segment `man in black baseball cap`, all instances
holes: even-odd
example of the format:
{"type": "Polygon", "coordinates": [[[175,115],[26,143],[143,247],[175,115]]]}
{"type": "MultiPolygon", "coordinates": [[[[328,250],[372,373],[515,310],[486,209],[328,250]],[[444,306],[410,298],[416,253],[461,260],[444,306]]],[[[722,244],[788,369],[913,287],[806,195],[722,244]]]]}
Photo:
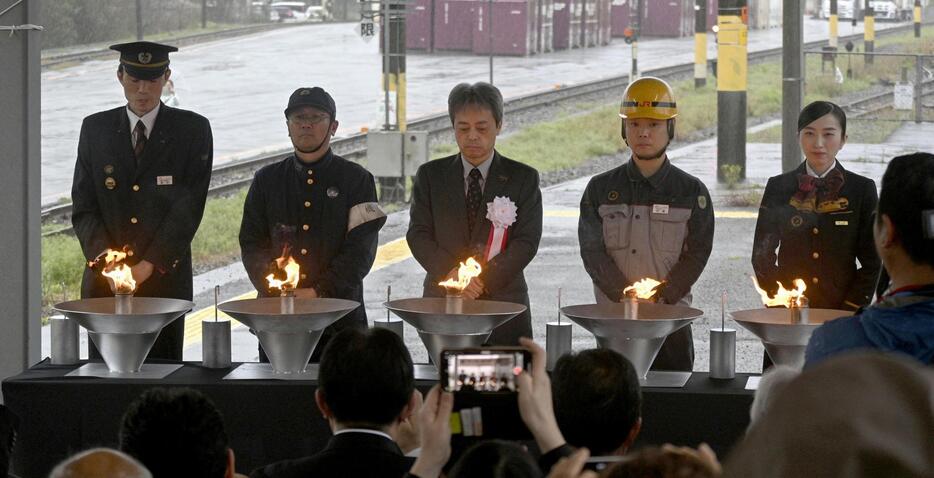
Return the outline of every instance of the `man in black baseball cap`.
{"type": "MultiPolygon", "coordinates": [[[[270,288],[266,276],[278,266],[271,265],[277,258],[290,256],[300,265],[300,279],[295,293],[300,297],[326,297],[348,299],[364,304],[362,281],[374,263],[378,240],[378,232],[387,220],[378,205],[374,177],[364,168],[333,153],[330,147],[331,138],[337,131],[336,108],[333,98],[321,87],[302,87],[292,93],[285,111],[286,123],[295,152],[277,163],[263,167],[256,173],[245,202],[239,237],[244,266],[260,297],[279,295],[279,290],[270,288]]],[[[311,358],[316,362],[329,338],[339,330],[347,328],[367,329],[366,309],[362,305],[326,329],[311,358]]],[[[260,360],[265,362],[265,355],[260,348],[260,360]]]]}
{"type": "Polygon", "coordinates": [[[291,112],[302,106],[311,106],[329,114],[332,120],[336,118],[336,106],[332,96],[320,87],[303,87],[294,91],[290,97],[288,105],[284,112],[287,119],[291,112]]]}
{"type": "MultiPolygon", "coordinates": [[[[81,128],[72,192],[74,229],[86,258],[91,261],[107,249],[128,249],[128,258],[123,262],[130,267],[137,286],[135,296],[191,300],[193,291],[191,241],[201,221],[212,169],[213,145],[211,128],[207,119],[193,112],[167,106],[161,102],[161,92],[171,74],[168,55],[178,48],[149,42],[134,42],[111,46],[121,54],[116,76],[124,91],[127,105],[87,116],[81,128]]],[[[185,321],[179,318],[161,332],[150,354],[151,358],[181,360],[185,321]]],[[[82,283],[82,298],[112,296],[112,283],[93,270],[86,268],[82,283]]],[[[91,357],[99,356],[95,347],[90,346],[91,357]]]]}

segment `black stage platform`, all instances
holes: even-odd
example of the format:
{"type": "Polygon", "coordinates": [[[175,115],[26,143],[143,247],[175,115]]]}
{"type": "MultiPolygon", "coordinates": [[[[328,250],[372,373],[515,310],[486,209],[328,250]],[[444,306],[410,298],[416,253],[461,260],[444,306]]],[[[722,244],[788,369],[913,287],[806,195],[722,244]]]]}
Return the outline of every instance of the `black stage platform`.
{"type": "MultiPolygon", "coordinates": [[[[121,416],[131,401],[150,387],[191,387],[207,395],[221,409],[236,457],[238,471],[248,473],[255,467],[282,459],[309,455],[324,446],[330,435],[327,423],[318,411],[313,398],[316,385],[314,381],[253,380],[245,381],[221,380],[230,370],[203,369],[199,363],[189,363],[163,380],[126,380],[63,377],[78,366],[55,366],[43,361],[21,374],[2,381],[4,404],[21,419],[12,472],[23,478],[46,477],[56,463],[75,452],[95,446],[115,446],[121,416]]],[[[643,388],[643,427],[637,445],[669,443],[695,446],[702,441],[708,442],[721,457],[741,438],[748,424],[753,392],[744,389],[748,374],[738,374],[735,380],[712,380],[704,373],[695,373],[683,389],[643,388]]],[[[418,381],[418,388],[425,391],[433,385],[433,381],[418,381]]]]}

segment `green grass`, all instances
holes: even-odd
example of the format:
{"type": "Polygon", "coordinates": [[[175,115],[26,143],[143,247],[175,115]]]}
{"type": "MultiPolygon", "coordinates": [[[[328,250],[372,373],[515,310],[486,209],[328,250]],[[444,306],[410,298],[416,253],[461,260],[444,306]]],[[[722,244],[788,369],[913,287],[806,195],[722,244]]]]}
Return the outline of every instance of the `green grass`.
{"type": "MultiPolygon", "coordinates": [[[[876,116],[871,120],[856,119],[854,120],[848,120],[847,129],[848,143],[879,144],[884,143],[887,139],[900,125],[900,121],[881,120],[881,116],[876,116]]],[[[782,133],[780,124],[775,126],[747,135],[747,142],[752,143],[781,143],[782,139],[781,137],[782,133]]]]}

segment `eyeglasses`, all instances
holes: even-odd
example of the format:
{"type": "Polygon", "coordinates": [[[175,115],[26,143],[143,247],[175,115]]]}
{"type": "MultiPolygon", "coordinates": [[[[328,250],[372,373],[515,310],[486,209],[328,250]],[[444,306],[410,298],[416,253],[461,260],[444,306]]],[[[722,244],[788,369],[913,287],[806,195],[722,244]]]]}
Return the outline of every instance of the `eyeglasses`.
{"type": "Polygon", "coordinates": [[[290,122],[297,125],[316,125],[330,118],[325,114],[310,115],[300,114],[291,116],[288,120],[290,122]]]}

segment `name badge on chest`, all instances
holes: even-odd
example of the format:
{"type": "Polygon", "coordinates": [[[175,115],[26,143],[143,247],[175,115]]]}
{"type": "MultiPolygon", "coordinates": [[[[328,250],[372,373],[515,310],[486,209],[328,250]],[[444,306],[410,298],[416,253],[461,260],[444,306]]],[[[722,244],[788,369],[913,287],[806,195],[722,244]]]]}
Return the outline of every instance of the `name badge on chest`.
{"type": "Polygon", "coordinates": [[[669,214],[669,205],[665,204],[654,204],[652,209],[652,213],[655,214],[665,214],[665,215],[669,214]]]}
{"type": "Polygon", "coordinates": [[[170,176],[157,176],[157,185],[161,186],[168,185],[172,185],[173,183],[173,176],[169,175],[170,176]]]}

